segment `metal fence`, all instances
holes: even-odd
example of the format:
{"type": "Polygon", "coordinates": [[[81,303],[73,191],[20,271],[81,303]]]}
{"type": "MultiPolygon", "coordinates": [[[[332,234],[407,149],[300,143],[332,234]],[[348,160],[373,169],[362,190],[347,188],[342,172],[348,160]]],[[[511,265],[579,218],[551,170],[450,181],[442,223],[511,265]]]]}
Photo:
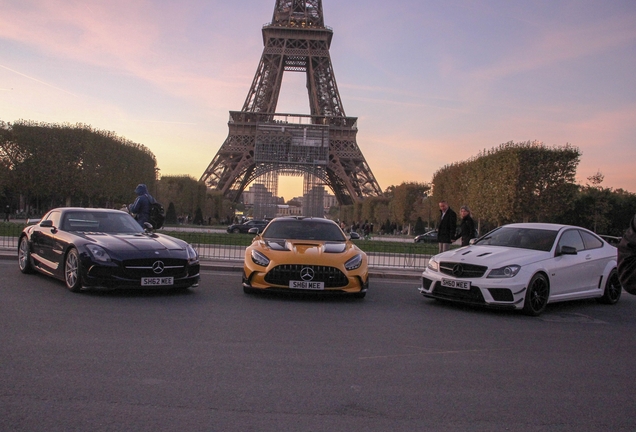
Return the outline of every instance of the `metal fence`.
{"type": "MultiPolygon", "coordinates": [[[[413,270],[424,269],[430,257],[437,252],[437,244],[416,244],[412,240],[392,241],[388,239],[381,240],[357,240],[355,243],[366,252],[369,260],[369,266],[373,268],[397,268],[413,270]]],[[[184,240],[193,245],[202,259],[230,261],[243,261],[245,249],[251,242],[254,236],[246,234],[233,234],[214,232],[203,229],[194,229],[187,231],[172,231],[168,228],[161,232],[184,240]]],[[[17,242],[21,231],[24,225],[16,223],[0,223],[0,249],[17,251],[17,242]]]]}

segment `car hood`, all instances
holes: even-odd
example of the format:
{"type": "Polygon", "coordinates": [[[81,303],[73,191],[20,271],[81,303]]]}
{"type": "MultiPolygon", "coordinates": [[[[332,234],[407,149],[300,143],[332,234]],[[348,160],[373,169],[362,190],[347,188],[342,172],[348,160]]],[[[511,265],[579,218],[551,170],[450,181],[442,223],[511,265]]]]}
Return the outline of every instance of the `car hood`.
{"type": "Polygon", "coordinates": [[[509,264],[525,265],[550,258],[552,256],[551,252],[547,252],[527,249],[496,246],[489,246],[471,245],[439,254],[435,256],[436,261],[441,262],[441,261],[460,262],[484,266],[493,267],[501,266],[509,264]]]}
{"type": "Polygon", "coordinates": [[[169,250],[183,250],[185,246],[182,241],[166,236],[161,235],[129,234],[86,233],[81,236],[89,241],[99,245],[111,251],[130,251],[134,250],[138,251],[169,250]]]}
{"type": "Polygon", "coordinates": [[[342,261],[344,257],[352,256],[361,252],[357,247],[350,242],[331,242],[308,240],[265,240],[261,239],[255,241],[252,246],[264,253],[271,259],[279,262],[284,261],[311,262],[317,263],[331,261],[342,261]]]}

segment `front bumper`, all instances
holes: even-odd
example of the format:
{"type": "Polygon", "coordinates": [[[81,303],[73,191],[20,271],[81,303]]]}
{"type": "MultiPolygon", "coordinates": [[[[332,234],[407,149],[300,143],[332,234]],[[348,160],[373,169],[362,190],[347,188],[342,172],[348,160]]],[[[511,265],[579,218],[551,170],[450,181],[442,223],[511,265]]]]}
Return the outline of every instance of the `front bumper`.
{"type": "Polygon", "coordinates": [[[255,291],[261,290],[262,291],[284,293],[308,293],[319,294],[323,293],[344,294],[359,294],[367,292],[369,285],[368,271],[359,272],[359,274],[347,275],[347,285],[336,287],[326,287],[321,290],[307,290],[290,288],[289,285],[268,283],[265,279],[267,273],[262,271],[255,271],[245,268],[243,273],[242,282],[244,288],[255,291]]]}
{"type": "Polygon", "coordinates": [[[169,273],[154,276],[169,277],[173,278],[173,285],[158,285],[142,286],[141,281],[143,277],[152,277],[154,275],[146,271],[132,272],[129,270],[124,270],[119,263],[112,263],[109,265],[96,264],[91,261],[88,262],[84,261],[82,268],[82,286],[86,288],[98,288],[115,289],[119,288],[134,289],[182,289],[197,286],[200,280],[200,266],[199,262],[188,264],[183,267],[179,272],[169,273]]]}
{"type": "Polygon", "coordinates": [[[423,272],[422,279],[422,285],[417,289],[424,297],[492,308],[508,310],[522,309],[527,285],[519,280],[513,281],[513,278],[507,279],[489,279],[485,278],[461,279],[463,281],[467,281],[471,283],[470,289],[465,289],[453,288],[442,286],[441,282],[442,278],[449,279],[453,278],[434,272],[426,271],[423,272]]]}

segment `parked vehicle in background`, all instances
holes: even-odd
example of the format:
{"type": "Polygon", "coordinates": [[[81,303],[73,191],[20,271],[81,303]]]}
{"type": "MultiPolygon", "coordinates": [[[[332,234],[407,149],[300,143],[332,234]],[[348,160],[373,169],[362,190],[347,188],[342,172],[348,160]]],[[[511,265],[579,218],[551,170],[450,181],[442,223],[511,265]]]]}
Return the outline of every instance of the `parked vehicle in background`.
{"type": "Polygon", "coordinates": [[[257,228],[259,233],[262,232],[269,222],[264,220],[250,220],[240,224],[235,224],[228,226],[227,231],[229,233],[248,233],[251,228],[257,228]]]}
{"type": "Polygon", "coordinates": [[[255,237],[251,245],[245,249],[243,287],[245,293],[272,291],[285,292],[324,292],[349,294],[362,299],[366,294],[369,281],[367,255],[350,240],[335,222],[321,218],[284,217],[273,219],[261,234],[255,237]]]}
{"type": "Polygon", "coordinates": [[[199,284],[199,255],[188,242],[167,235],[154,233],[149,222],[145,231],[130,214],[119,210],[75,208],[57,208],[50,211],[36,224],[25,227],[19,237],[18,250],[18,264],[23,274],[37,271],[64,281],[69,291],[78,292],[84,288],[170,288],[185,289],[199,284]]]}
{"type": "Polygon", "coordinates": [[[438,241],[437,230],[432,230],[420,235],[419,235],[414,238],[414,242],[419,243],[437,243],[438,241]]]}
{"type": "Polygon", "coordinates": [[[589,298],[596,298],[600,303],[615,304],[620,298],[622,290],[617,273],[617,249],[592,232],[580,227],[550,224],[527,223],[502,226],[481,237],[471,245],[442,253],[431,258],[422,276],[422,286],[418,289],[423,296],[437,299],[505,309],[518,309],[529,315],[536,316],[542,313],[548,303],[589,298]]]}

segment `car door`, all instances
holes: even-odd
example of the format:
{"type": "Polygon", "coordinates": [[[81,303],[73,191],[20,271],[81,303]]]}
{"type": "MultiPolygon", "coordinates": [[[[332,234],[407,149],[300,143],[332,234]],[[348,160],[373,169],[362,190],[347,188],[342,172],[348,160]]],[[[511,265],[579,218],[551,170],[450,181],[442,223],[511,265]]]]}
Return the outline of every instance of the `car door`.
{"type": "Polygon", "coordinates": [[[43,269],[52,272],[56,272],[60,264],[60,258],[57,235],[60,226],[61,214],[59,211],[51,211],[39,222],[40,226],[37,227],[32,236],[33,248],[35,254],[43,269]],[[48,225],[43,227],[42,224],[48,225]]]}
{"type": "Polygon", "coordinates": [[[570,296],[578,292],[588,290],[590,285],[590,279],[593,272],[589,265],[589,257],[586,258],[585,247],[582,237],[577,229],[566,229],[558,239],[554,257],[553,259],[554,265],[551,270],[550,279],[550,297],[555,300],[564,297],[570,296]],[[569,246],[576,250],[577,254],[564,254],[560,253],[563,246],[569,246]]]}
{"type": "Polygon", "coordinates": [[[613,257],[607,253],[601,240],[591,233],[584,230],[579,230],[580,234],[583,239],[585,246],[586,261],[590,269],[590,280],[589,291],[596,292],[603,289],[602,284],[602,277],[608,263],[613,257]]]}

